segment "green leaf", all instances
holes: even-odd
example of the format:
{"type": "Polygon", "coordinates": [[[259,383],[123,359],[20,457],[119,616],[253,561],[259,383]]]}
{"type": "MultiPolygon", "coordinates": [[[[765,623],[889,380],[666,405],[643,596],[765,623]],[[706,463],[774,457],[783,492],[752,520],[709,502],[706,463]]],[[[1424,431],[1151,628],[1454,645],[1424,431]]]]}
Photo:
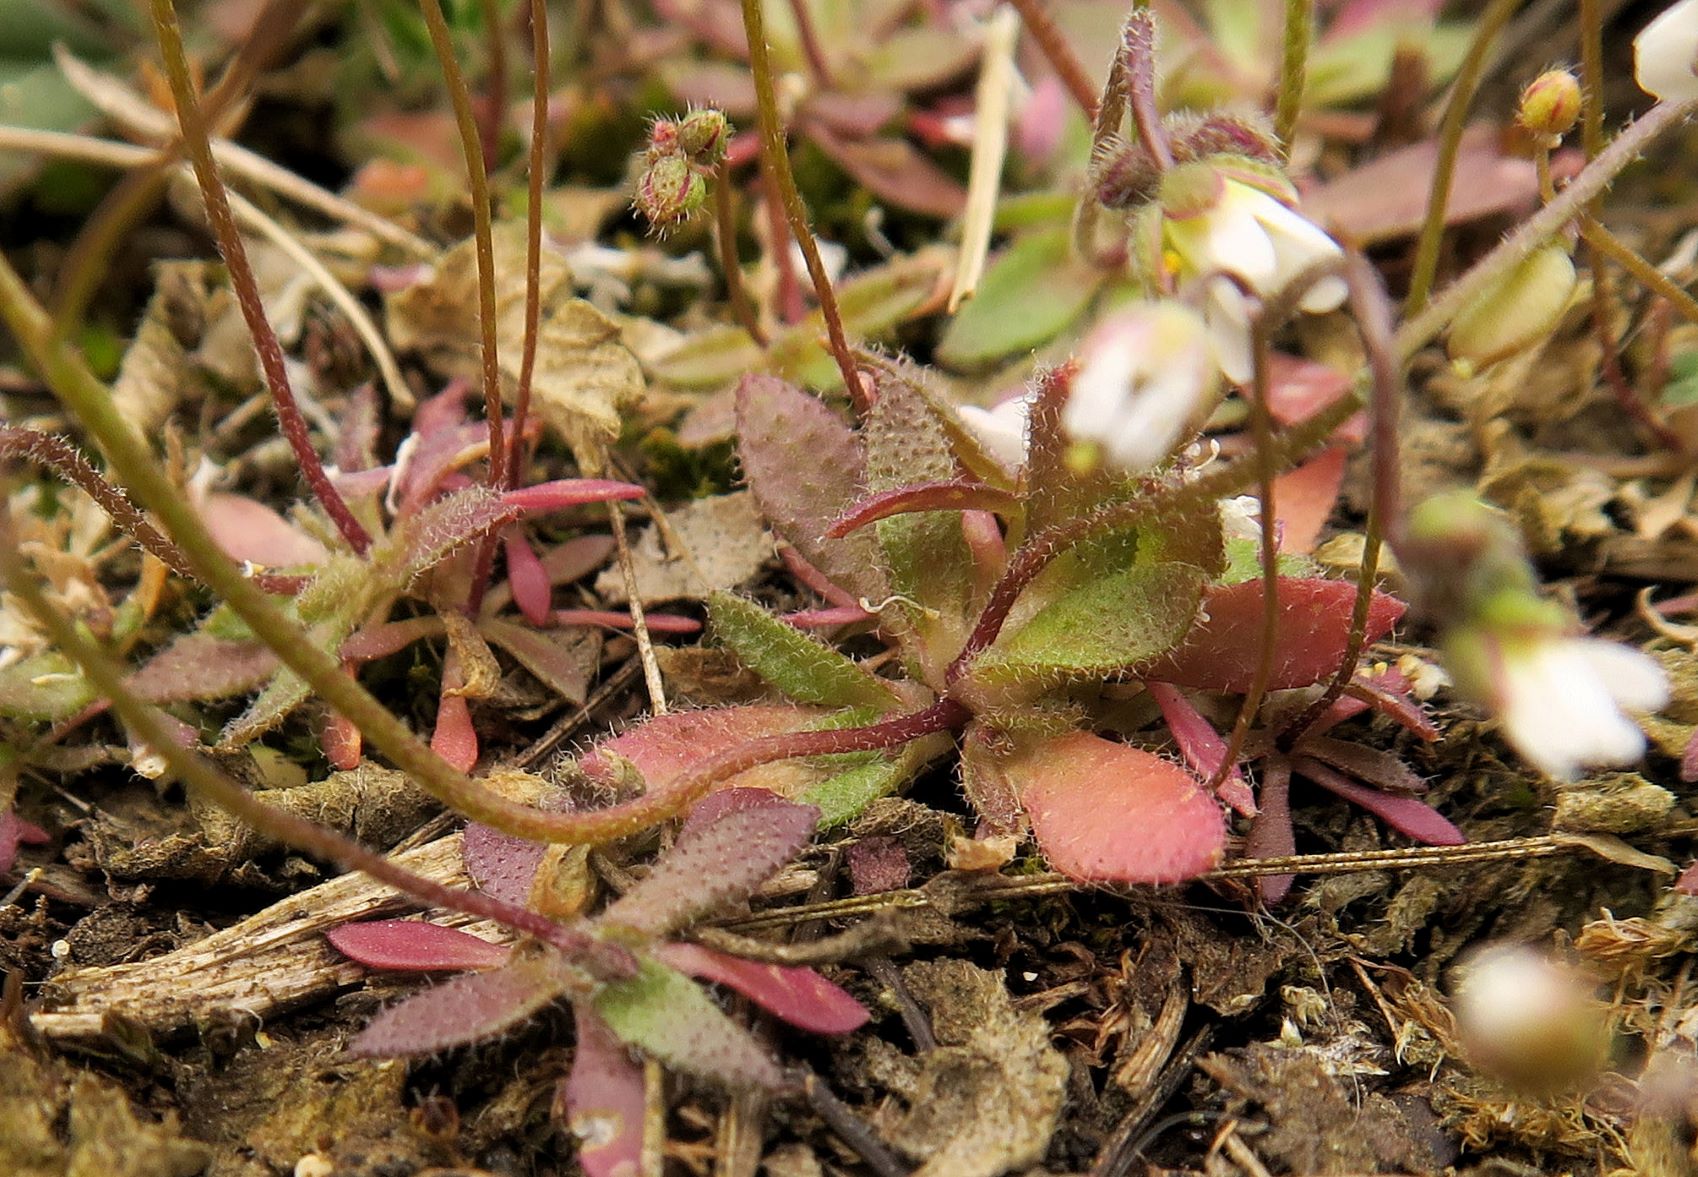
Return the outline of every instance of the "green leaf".
{"type": "MultiPolygon", "coordinates": [[[[87,100],[77,93],[51,63],[6,56],[0,51],[0,124],[37,130],[72,132],[81,129],[96,113],[87,100]]],[[[0,190],[39,165],[39,157],[13,152],[0,152],[0,190]]],[[[9,12],[34,8],[32,4],[0,3],[0,28],[4,28],[9,12]]]]}
{"type": "Polygon", "coordinates": [[[919,774],[926,765],[952,746],[952,741],[942,736],[932,736],[911,742],[898,753],[862,753],[840,758],[850,767],[825,779],[805,792],[797,799],[820,809],[818,827],[824,829],[841,825],[857,817],[875,800],[898,792],[919,774]]]}
{"type": "Polygon", "coordinates": [[[597,1012],[620,1039],[638,1047],[674,1069],[702,1077],[716,1079],[737,1088],[758,1087],[777,1089],[784,1079],[777,1065],[748,1033],[731,1021],[696,984],[677,971],[644,958],[635,977],[606,985],[592,1000],[597,1012]]]}
{"type": "Polygon", "coordinates": [[[971,372],[987,370],[1052,341],[1078,319],[1108,279],[1108,274],[1072,258],[1070,229],[1060,227],[1019,238],[990,263],[973,298],[965,303],[946,331],[936,350],[938,361],[954,370],[971,372]]]}
{"type": "Polygon", "coordinates": [[[0,669],[0,716],[25,721],[52,722],[69,717],[94,700],[95,691],[72,660],[55,651],[45,651],[0,669]]]}
{"type": "Polygon", "coordinates": [[[1192,628],[1206,580],[1203,570],[1191,565],[1143,560],[1117,571],[1088,576],[1044,605],[1017,628],[1006,632],[973,663],[972,679],[991,686],[1031,683],[1052,684],[1079,677],[1097,677],[1133,666],[1173,649],[1192,628]]]}
{"type": "Polygon", "coordinates": [[[724,592],[715,592],[708,600],[708,611],[714,637],[733,652],[744,665],[789,698],[799,702],[834,707],[870,706],[885,711],[898,701],[889,686],[854,661],[777,618],[746,599],[724,592]]]}

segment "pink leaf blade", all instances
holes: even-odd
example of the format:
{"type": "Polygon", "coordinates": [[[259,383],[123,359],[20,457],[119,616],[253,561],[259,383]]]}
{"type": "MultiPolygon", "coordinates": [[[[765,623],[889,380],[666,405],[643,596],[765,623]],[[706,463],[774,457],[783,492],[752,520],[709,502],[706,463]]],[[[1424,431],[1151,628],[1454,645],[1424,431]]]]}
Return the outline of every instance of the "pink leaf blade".
{"type": "Polygon", "coordinates": [[[528,903],[534,878],[546,852],[546,846],[503,833],[481,823],[471,822],[466,825],[462,835],[462,862],[468,874],[480,890],[502,901],[520,906],[528,903]]]}
{"type": "Polygon", "coordinates": [[[325,936],[337,950],[354,961],[373,969],[408,972],[480,970],[494,968],[506,963],[511,950],[462,931],[421,920],[391,919],[348,924],[329,930],[325,936]]]}
{"type": "MultiPolygon", "coordinates": [[[[1259,859],[1286,857],[1296,853],[1289,798],[1291,765],[1282,757],[1272,757],[1263,772],[1260,796],[1260,811],[1252,822],[1244,850],[1246,858],[1259,859]]],[[[1295,880],[1295,875],[1283,873],[1258,876],[1256,883],[1257,889],[1264,904],[1271,906],[1283,901],[1289,893],[1295,880]]]]}
{"type": "MultiPolygon", "coordinates": [[[[1219,769],[1227,750],[1226,744],[1208,721],[1181,691],[1169,684],[1151,681],[1145,687],[1157,701],[1182,756],[1193,772],[1206,781],[1211,779],[1219,769]]],[[[1217,794],[1235,810],[1247,817],[1256,813],[1255,799],[1238,766],[1234,765],[1217,790],[1217,794]]]]}
{"type": "Polygon", "coordinates": [[[841,988],[811,968],[752,961],[690,943],[676,942],[661,945],[655,953],[664,963],[698,979],[706,979],[735,990],[785,1022],[812,1033],[836,1035],[850,1033],[870,1021],[870,1012],[841,988]]]}
{"type": "Polygon", "coordinates": [[[578,1161],[587,1177],[640,1177],[645,1098],[643,1068],[599,1017],[580,1005],[575,1008],[576,1044],[570,1073],[561,1081],[557,1094],[568,1125],[579,1138],[578,1161]]]}
{"type": "Polygon", "coordinates": [[[1085,882],[1173,883],[1195,877],[1218,865],[1225,848],[1225,822],[1220,808],[1182,767],[1149,753],[1087,733],[1074,733],[1034,743],[1006,766],[1024,805],[1040,849],[1056,870],[1085,882]]]}
{"type": "Polygon", "coordinates": [[[1466,844],[1467,838],[1456,826],[1423,801],[1413,797],[1385,793],[1353,781],[1325,765],[1307,757],[1300,757],[1293,761],[1295,769],[1308,779],[1374,814],[1394,829],[1423,844],[1438,846],[1466,844]]]}
{"type": "Polygon", "coordinates": [[[50,841],[50,835],[40,827],[16,815],[11,809],[0,810],[0,874],[5,874],[12,869],[21,845],[43,845],[50,841]]]}
{"type": "MultiPolygon", "coordinates": [[[[1206,690],[1248,693],[1255,675],[1262,626],[1263,586],[1258,578],[1231,585],[1213,587],[1206,591],[1201,609],[1208,619],[1198,623],[1178,649],[1139,669],[1143,677],[1206,690]]],[[[1320,578],[1281,577],[1278,583],[1279,617],[1269,689],[1289,689],[1311,685],[1334,675],[1345,651],[1356,588],[1351,583],[1320,578]]],[[[1395,598],[1375,590],[1370,603],[1366,641],[1372,642],[1386,636],[1407,607],[1395,598]]]]}
{"type": "Polygon", "coordinates": [[[522,532],[514,527],[504,533],[503,538],[507,575],[514,600],[523,615],[534,627],[545,627],[551,619],[552,588],[547,571],[522,532]]]}
{"type": "Polygon", "coordinates": [[[585,504],[638,499],[646,493],[644,487],[613,480],[589,479],[562,479],[509,491],[501,496],[504,504],[526,514],[556,511],[585,504]]]}

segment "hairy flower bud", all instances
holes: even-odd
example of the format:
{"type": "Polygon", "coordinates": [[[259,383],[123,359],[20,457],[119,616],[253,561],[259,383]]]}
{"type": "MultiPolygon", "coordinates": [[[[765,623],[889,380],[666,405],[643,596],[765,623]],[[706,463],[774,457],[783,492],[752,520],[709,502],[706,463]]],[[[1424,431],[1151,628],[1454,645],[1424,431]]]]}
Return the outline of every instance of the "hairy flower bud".
{"type": "Polygon", "coordinates": [[[677,139],[678,147],[687,157],[690,163],[698,167],[710,169],[716,166],[725,156],[731,133],[731,126],[725,115],[717,109],[707,108],[692,111],[678,124],[677,139]]]}
{"type": "Polygon", "coordinates": [[[1524,89],[1517,109],[1517,119],[1522,126],[1534,135],[1557,138],[1571,130],[1579,116],[1582,98],[1579,82],[1570,71],[1558,69],[1544,72],[1524,89]]]}
{"type": "Polygon", "coordinates": [[[657,228],[664,229],[682,222],[703,205],[706,197],[706,181],[689,164],[682,155],[674,154],[648,159],[637,184],[634,203],[638,211],[657,228]]]}
{"type": "Polygon", "coordinates": [[[1577,285],[1576,273],[1566,245],[1555,241],[1531,253],[1462,309],[1452,322],[1447,340],[1449,354],[1478,368],[1514,356],[1548,337],[1567,308],[1577,285]]]}

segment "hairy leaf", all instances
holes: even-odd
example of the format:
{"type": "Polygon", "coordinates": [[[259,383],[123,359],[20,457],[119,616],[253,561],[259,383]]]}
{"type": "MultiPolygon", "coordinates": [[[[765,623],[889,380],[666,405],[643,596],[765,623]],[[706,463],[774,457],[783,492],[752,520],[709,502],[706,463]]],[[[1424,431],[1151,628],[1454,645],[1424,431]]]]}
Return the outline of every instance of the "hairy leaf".
{"type": "Polygon", "coordinates": [[[325,936],[338,951],[367,967],[397,971],[449,971],[486,969],[500,966],[508,960],[510,949],[462,931],[421,920],[391,919],[348,924],[328,931],[325,936]]]}
{"type": "Polygon", "coordinates": [[[522,906],[527,903],[535,876],[547,849],[544,845],[503,833],[480,823],[467,823],[462,836],[462,860],[468,874],[480,889],[500,900],[522,906]]]}
{"type": "Polygon", "coordinates": [[[778,377],[751,374],[743,379],[737,390],[737,454],[757,504],[774,531],[831,580],[852,594],[880,601],[888,594],[878,544],[872,533],[862,533],[834,541],[824,538],[832,521],[860,496],[865,459],[860,441],[848,426],[819,400],[778,377]]]}
{"type": "Polygon", "coordinates": [[[570,1072],[560,1084],[558,1098],[564,1110],[566,1122],[579,1139],[578,1161],[587,1177],[637,1177],[640,1171],[645,1103],[643,1068],[632,1059],[626,1047],[603,1021],[581,1005],[575,1008],[576,1043],[570,1072]]]}
{"type": "Polygon", "coordinates": [[[53,722],[73,715],[94,700],[95,694],[92,686],[69,659],[56,651],[48,650],[0,668],[0,716],[24,721],[53,722]]]}
{"type": "MultiPolygon", "coordinates": [[[[1264,593],[1259,579],[1211,588],[1204,594],[1202,608],[1207,620],[1198,622],[1180,648],[1140,669],[1143,676],[1202,689],[1243,693],[1250,689],[1258,660],[1264,593]]],[[[1348,582],[1325,579],[1282,577],[1279,582],[1279,612],[1269,689],[1287,689],[1311,685],[1334,674],[1345,651],[1356,587],[1348,582]]],[[[1402,602],[1376,590],[1370,605],[1366,638],[1370,643],[1385,636],[1406,609],[1402,602]]]]}
{"type": "Polygon", "coordinates": [[[477,621],[477,628],[484,637],[510,654],[536,678],[559,696],[576,705],[581,705],[586,699],[589,684],[597,668],[601,643],[598,635],[590,629],[539,630],[500,619],[487,617],[477,621]]]}
{"type": "Polygon", "coordinates": [[[389,536],[372,550],[370,575],[395,588],[404,587],[457,549],[520,517],[525,509],[521,503],[507,501],[487,486],[474,485],[450,494],[427,505],[417,513],[398,522],[389,536]]]}
{"type": "Polygon", "coordinates": [[[1294,769],[1308,779],[1376,815],[1393,828],[1420,842],[1430,845],[1458,845],[1466,843],[1467,838],[1456,826],[1423,801],[1411,796],[1385,793],[1353,781],[1317,760],[1298,756],[1293,762],[1294,769]]]}
{"type": "Polygon", "coordinates": [[[220,699],[256,690],[277,671],[279,663],[275,654],[261,643],[251,640],[228,640],[201,633],[184,634],[153,656],[129,679],[129,687],[140,697],[154,703],[220,699]]]}
{"type": "Polygon", "coordinates": [[[430,1053],[483,1040],[505,1031],[562,996],[572,979],[552,951],[515,952],[509,964],[492,971],[457,976],[382,1010],[350,1044],[349,1052],[370,1058],[430,1053]]]}
{"type": "Polygon", "coordinates": [[[718,1080],[734,1088],[760,1087],[776,1090],[784,1081],[778,1066],[755,1040],[727,1017],[697,985],[682,974],[653,960],[642,960],[636,977],[606,985],[593,998],[594,1009],[621,1040],[639,1047],[673,1069],[701,1077],[718,1080]]]}
{"type": "Polygon", "coordinates": [[[957,478],[945,481],[920,483],[877,492],[859,500],[832,524],[828,534],[834,538],[839,538],[877,521],[898,515],[924,511],[951,511],[980,510],[1007,515],[1019,502],[1013,492],[970,479],[957,478]]]}
{"type": "Polygon", "coordinates": [[[1005,763],[1005,770],[1021,798],[1040,849],[1053,868],[1081,881],[1171,883],[1194,877],[1216,866],[1224,852],[1226,828],[1220,806],[1180,767],[1153,754],[1087,733],[1074,733],[1029,743],[1005,763]]]}
{"type": "Polygon", "coordinates": [[[1095,677],[1132,667],[1173,649],[1193,626],[1204,587],[1204,573],[1192,565],[1138,560],[1118,572],[1089,577],[1048,603],[1014,629],[1007,631],[973,663],[972,678],[992,686],[1020,683],[1052,683],[1075,677],[1095,677]]]}
{"type": "Polygon", "coordinates": [[[765,803],[727,810],[709,822],[685,827],[670,850],[654,866],[647,877],[604,910],[602,922],[661,936],[687,926],[706,915],[742,901],[808,844],[820,813],[814,806],[794,805],[769,794],[765,803]]]}
{"type": "Polygon", "coordinates": [[[871,1014],[849,994],[811,968],[756,962],[694,944],[678,942],[661,945],[655,953],[664,963],[691,976],[722,984],[745,996],[779,1018],[802,1029],[821,1034],[846,1034],[867,1023],[871,1014]]]}
{"type": "Polygon", "coordinates": [[[788,697],[802,703],[833,707],[869,706],[886,711],[898,701],[889,686],[853,660],[795,629],[746,599],[718,591],[709,598],[708,609],[714,637],[733,652],[741,663],[788,697]]]}
{"type": "MultiPolygon", "coordinates": [[[[713,756],[756,737],[803,729],[817,722],[821,714],[816,709],[778,705],[758,705],[670,713],[649,718],[617,736],[600,743],[580,760],[580,767],[592,777],[605,780],[617,777],[616,763],[611,757],[624,758],[641,772],[649,793],[665,793],[684,773],[713,756]]],[[[792,796],[819,780],[820,772],[799,761],[785,761],[752,769],[723,783],[720,787],[761,787],[783,796],[792,796]]]]}

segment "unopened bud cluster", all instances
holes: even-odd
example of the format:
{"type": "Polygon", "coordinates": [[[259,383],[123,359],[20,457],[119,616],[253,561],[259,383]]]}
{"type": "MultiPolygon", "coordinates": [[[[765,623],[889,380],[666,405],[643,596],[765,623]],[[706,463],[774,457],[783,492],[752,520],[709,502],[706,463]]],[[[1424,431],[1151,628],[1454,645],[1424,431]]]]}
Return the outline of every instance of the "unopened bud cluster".
{"type": "Polygon", "coordinates": [[[642,152],[634,199],[635,208],[658,229],[664,230],[685,221],[706,202],[708,177],[725,157],[732,128],[724,113],[711,108],[690,111],[683,119],[657,119],[652,126],[648,147],[642,152]]]}

